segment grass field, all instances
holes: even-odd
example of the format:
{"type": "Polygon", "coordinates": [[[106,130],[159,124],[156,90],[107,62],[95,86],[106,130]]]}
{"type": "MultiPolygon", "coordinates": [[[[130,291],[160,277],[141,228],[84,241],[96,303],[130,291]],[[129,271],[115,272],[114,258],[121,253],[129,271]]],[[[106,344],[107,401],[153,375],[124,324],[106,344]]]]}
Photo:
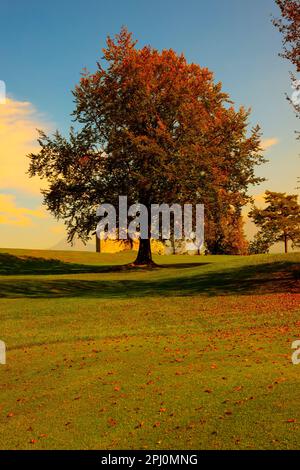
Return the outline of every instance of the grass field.
{"type": "Polygon", "coordinates": [[[155,259],[160,267],[153,269],[128,269],[118,266],[132,261],[134,255],[129,252],[114,255],[78,252],[56,252],[2,249],[0,255],[0,338],[7,344],[7,364],[0,367],[0,449],[297,449],[300,441],[300,367],[291,363],[291,342],[300,338],[300,283],[299,276],[300,254],[243,257],[219,256],[162,256],[155,259]]]}

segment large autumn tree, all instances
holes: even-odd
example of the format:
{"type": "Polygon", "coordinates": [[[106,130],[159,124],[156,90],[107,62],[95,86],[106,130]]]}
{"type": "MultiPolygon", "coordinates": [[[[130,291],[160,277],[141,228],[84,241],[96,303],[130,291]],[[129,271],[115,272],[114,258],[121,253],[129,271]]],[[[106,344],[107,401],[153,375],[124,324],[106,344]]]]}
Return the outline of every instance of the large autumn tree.
{"type": "MultiPolygon", "coordinates": [[[[108,37],[102,63],[98,62],[96,72],[90,73],[85,71],[74,91],[75,104],[74,117],[79,129],[71,129],[69,138],[65,138],[58,132],[50,137],[41,132],[39,142],[41,149],[39,153],[30,154],[30,176],[38,175],[48,181],[48,187],[43,192],[45,206],[59,219],[65,219],[70,241],[76,235],[86,242],[97,225],[96,208],[101,203],[117,204],[119,195],[128,196],[128,204],[143,203],[148,209],[152,203],[204,203],[206,208],[206,225],[215,238],[215,253],[224,241],[224,217],[234,208],[235,219],[239,228],[241,207],[248,201],[247,186],[261,181],[254,174],[255,166],[263,161],[260,151],[260,133],[258,127],[248,131],[248,120],[249,112],[241,108],[236,111],[219,83],[215,83],[212,72],[195,64],[188,64],[184,56],[176,54],[172,49],[160,51],[148,46],[139,49],[129,32],[124,28],[114,39],[108,37]]],[[[150,239],[141,239],[136,264],[148,264],[152,263],[150,239]]]]}
{"type": "MultiPolygon", "coordinates": [[[[275,0],[281,12],[281,17],[273,19],[274,24],[282,34],[283,38],[283,51],[280,55],[291,62],[295,67],[297,72],[300,72],[300,0],[275,0]]],[[[291,96],[287,96],[288,101],[292,104],[298,118],[300,118],[300,81],[296,79],[294,73],[291,73],[293,92],[291,96]]],[[[297,139],[300,140],[300,132],[296,131],[297,139]]]]}
{"type": "Polygon", "coordinates": [[[281,13],[281,17],[273,20],[274,25],[278,28],[283,35],[283,52],[281,55],[295,65],[297,72],[300,72],[300,4],[299,0],[275,0],[279,8],[281,13]]]}
{"type": "MultiPolygon", "coordinates": [[[[281,16],[282,17],[273,19],[273,23],[279,30],[282,34],[283,38],[283,51],[280,55],[291,62],[295,66],[296,72],[300,72],[300,0],[275,0],[280,10],[281,16]]],[[[288,97],[296,112],[298,117],[300,117],[300,85],[293,73],[291,73],[292,79],[292,86],[294,90],[292,97],[288,97]]]]}
{"type": "Polygon", "coordinates": [[[265,196],[266,207],[264,209],[260,209],[254,206],[248,215],[254,222],[259,229],[253,244],[267,252],[271,245],[280,241],[284,242],[285,253],[288,253],[288,241],[292,242],[293,246],[300,246],[300,206],[298,203],[298,195],[288,195],[285,193],[266,191],[265,196]]]}

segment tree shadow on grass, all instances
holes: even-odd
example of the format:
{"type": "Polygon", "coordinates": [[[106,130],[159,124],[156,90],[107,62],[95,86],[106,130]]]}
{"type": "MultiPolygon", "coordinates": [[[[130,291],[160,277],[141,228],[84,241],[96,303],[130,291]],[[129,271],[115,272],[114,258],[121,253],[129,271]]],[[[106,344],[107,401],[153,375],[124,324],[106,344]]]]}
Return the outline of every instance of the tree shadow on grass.
{"type": "Polygon", "coordinates": [[[0,297],[7,298],[29,297],[34,298],[66,298],[70,297],[85,298],[99,298],[112,299],[154,297],[189,296],[202,295],[206,296],[260,294],[291,292],[300,293],[299,263],[286,261],[280,262],[267,263],[260,265],[237,266],[216,271],[197,272],[183,271],[176,277],[172,277],[148,280],[106,280],[48,279],[8,279],[0,280],[0,297]]]}
{"type": "Polygon", "coordinates": [[[26,256],[17,256],[6,253],[0,253],[0,275],[44,275],[67,274],[94,273],[103,273],[141,270],[146,271],[152,270],[158,268],[172,268],[181,269],[194,267],[207,264],[203,262],[195,263],[187,263],[171,264],[160,266],[159,265],[151,267],[137,268],[131,264],[119,265],[91,265],[67,262],[56,259],[50,259],[26,256]]]}
{"type": "Polygon", "coordinates": [[[6,253],[0,253],[0,275],[9,275],[54,274],[63,274],[74,273],[91,272],[91,266],[71,263],[66,263],[56,259],[49,259],[26,256],[16,256],[6,253]]]}

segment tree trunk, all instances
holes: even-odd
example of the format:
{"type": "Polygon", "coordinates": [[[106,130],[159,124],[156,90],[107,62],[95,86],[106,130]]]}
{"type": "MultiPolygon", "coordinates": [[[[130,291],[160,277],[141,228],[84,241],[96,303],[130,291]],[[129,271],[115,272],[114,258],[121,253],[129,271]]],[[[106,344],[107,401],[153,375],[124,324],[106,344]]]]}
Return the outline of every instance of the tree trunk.
{"type": "Polygon", "coordinates": [[[175,255],[176,253],[176,249],[174,236],[171,237],[171,238],[172,254],[175,255]]]}
{"type": "Polygon", "coordinates": [[[288,253],[288,242],[287,235],[284,235],[284,239],[285,253],[288,253]]]}
{"type": "Polygon", "coordinates": [[[156,266],[152,259],[151,244],[151,211],[149,202],[147,197],[141,197],[142,203],[147,207],[148,213],[148,238],[144,239],[140,238],[139,241],[139,247],[137,257],[133,264],[135,266],[156,266]]]}
{"type": "Polygon", "coordinates": [[[137,257],[133,264],[137,266],[145,265],[150,266],[155,264],[152,259],[151,247],[150,238],[146,239],[140,239],[139,242],[139,248],[137,257]]]}
{"type": "Polygon", "coordinates": [[[97,236],[97,232],[95,235],[96,239],[96,252],[99,253],[101,252],[101,241],[99,237],[97,236]]]}

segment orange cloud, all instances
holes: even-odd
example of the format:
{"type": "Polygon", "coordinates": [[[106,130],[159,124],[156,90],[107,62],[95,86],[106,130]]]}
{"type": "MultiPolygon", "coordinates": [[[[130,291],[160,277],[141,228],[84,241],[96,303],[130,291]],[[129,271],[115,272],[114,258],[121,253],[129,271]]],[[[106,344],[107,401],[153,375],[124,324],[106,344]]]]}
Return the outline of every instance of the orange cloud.
{"type": "Polygon", "coordinates": [[[265,139],[261,142],[261,146],[263,150],[267,150],[273,146],[278,144],[279,143],[279,139],[275,137],[271,138],[265,139]]]}
{"type": "Polygon", "coordinates": [[[33,219],[35,218],[42,219],[47,218],[47,215],[44,209],[40,208],[34,209],[30,209],[22,207],[18,207],[15,200],[15,196],[8,194],[0,194],[0,224],[19,226],[24,227],[33,225],[33,219]]]}
{"type": "Polygon", "coordinates": [[[37,141],[38,134],[36,129],[40,128],[49,133],[54,127],[43,118],[30,102],[18,101],[7,97],[6,103],[0,105],[0,246],[7,247],[48,248],[56,243],[61,235],[65,235],[65,231],[42,206],[42,198],[39,189],[47,185],[37,178],[29,178],[27,173],[29,161],[26,154],[40,150],[37,141]],[[28,208],[24,202],[19,203],[19,197],[25,194],[27,200],[36,201],[35,206],[28,208]],[[17,198],[14,193],[19,194],[17,198]]]}
{"type": "Polygon", "coordinates": [[[39,193],[41,187],[46,186],[37,178],[30,179],[26,173],[28,169],[29,160],[25,155],[38,149],[37,138],[37,128],[49,130],[52,126],[45,122],[31,103],[18,101],[7,98],[5,104],[0,105],[0,185],[1,189],[16,189],[35,194],[39,193]]]}

